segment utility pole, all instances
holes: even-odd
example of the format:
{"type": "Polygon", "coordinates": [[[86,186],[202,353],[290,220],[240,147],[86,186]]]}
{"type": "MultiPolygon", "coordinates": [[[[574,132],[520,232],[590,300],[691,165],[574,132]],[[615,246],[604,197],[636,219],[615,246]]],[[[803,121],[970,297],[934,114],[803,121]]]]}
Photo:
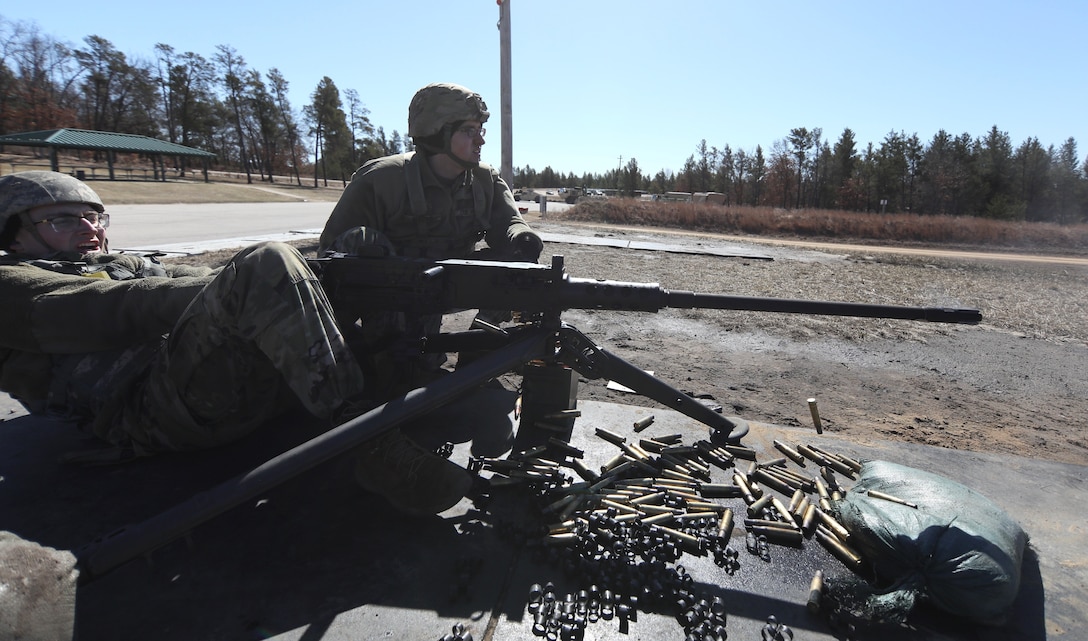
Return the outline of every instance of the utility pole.
{"type": "Polygon", "coordinates": [[[500,176],[513,189],[512,132],[511,46],[510,16],[510,0],[495,0],[500,8],[499,28],[500,34],[500,76],[501,94],[500,103],[501,153],[500,176]]]}

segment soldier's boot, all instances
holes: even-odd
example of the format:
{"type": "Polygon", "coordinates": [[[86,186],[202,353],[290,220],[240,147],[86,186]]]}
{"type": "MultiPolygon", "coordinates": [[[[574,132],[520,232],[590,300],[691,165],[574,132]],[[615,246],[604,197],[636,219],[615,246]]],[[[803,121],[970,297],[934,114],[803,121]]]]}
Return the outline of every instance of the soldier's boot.
{"type": "Polygon", "coordinates": [[[407,437],[398,429],[393,429],[356,449],[355,474],[357,482],[366,490],[384,496],[396,509],[408,515],[419,516],[436,514],[447,510],[466,496],[473,484],[472,477],[468,471],[445,458],[424,449],[407,437]]]}

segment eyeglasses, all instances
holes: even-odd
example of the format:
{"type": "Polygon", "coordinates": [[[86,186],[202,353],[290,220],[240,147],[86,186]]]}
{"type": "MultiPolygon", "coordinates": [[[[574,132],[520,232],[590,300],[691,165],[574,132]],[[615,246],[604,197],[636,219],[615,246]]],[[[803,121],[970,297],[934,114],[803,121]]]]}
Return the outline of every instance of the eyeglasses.
{"type": "Polygon", "coordinates": [[[458,129],[457,128],[457,132],[462,133],[469,137],[470,139],[474,139],[478,135],[482,137],[486,136],[486,129],[482,127],[465,126],[458,129]]]}
{"type": "Polygon", "coordinates": [[[86,220],[96,227],[104,229],[109,226],[110,215],[107,213],[101,213],[92,211],[81,214],[65,214],[42,220],[34,224],[41,224],[48,223],[55,233],[64,233],[78,230],[82,220],[86,220]]]}

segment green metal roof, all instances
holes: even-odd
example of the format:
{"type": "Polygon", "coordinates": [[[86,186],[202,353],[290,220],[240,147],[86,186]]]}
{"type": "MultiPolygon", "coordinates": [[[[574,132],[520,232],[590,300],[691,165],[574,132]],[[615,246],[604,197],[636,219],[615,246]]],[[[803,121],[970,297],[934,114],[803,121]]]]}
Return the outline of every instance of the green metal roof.
{"type": "Polygon", "coordinates": [[[0,136],[0,145],[8,145],[73,149],[118,151],[117,152],[180,156],[215,157],[213,153],[140,135],[65,128],[52,130],[19,133],[0,136]]]}

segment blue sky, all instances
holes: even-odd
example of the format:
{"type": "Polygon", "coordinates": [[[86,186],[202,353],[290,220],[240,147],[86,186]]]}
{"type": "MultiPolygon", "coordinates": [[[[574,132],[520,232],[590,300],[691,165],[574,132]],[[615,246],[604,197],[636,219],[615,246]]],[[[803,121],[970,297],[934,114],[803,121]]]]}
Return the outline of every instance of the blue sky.
{"type": "MultiPolygon", "coordinates": [[[[511,0],[513,163],[566,172],[605,172],[635,157],[643,173],[679,170],[704,138],[710,147],[769,151],[795,127],[820,128],[833,145],[845,127],[854,130],[859,149],[871,142],[877,147],[890,131],[917,134],[925,145],[940,130],[981,138],[995,125],[1017,145],[1032,137],[1055,148],[1073,136],[1082,160],[1088,152],[1088,81],[1084,63],[1083,31],[1088,22],[1088,4],[1083,0],[993,1],[925,0],[902,2],[781,0],[772,4],[723,0],[511,0]]],[[[123,0],[95,3],[52,0],[47,3],[7,3],[0,17],[37,24],[42,33],[81,47],[87,35],[101,35],[130,58],[154,59],[156,42],[212,58],[219,43],[233,46],[250,67],[264,72],[277,67],[290,83],[295,111],[299,111],[323,75],[358,92],[374,124],[404,133],[409,99],[420,86],[437,81],[457,82],[482,93],[493,114],[483,160],[500,165],[498,7],[495,0],[322,1],[311,4],[281,1],[148,3],[123,0]]]]}

